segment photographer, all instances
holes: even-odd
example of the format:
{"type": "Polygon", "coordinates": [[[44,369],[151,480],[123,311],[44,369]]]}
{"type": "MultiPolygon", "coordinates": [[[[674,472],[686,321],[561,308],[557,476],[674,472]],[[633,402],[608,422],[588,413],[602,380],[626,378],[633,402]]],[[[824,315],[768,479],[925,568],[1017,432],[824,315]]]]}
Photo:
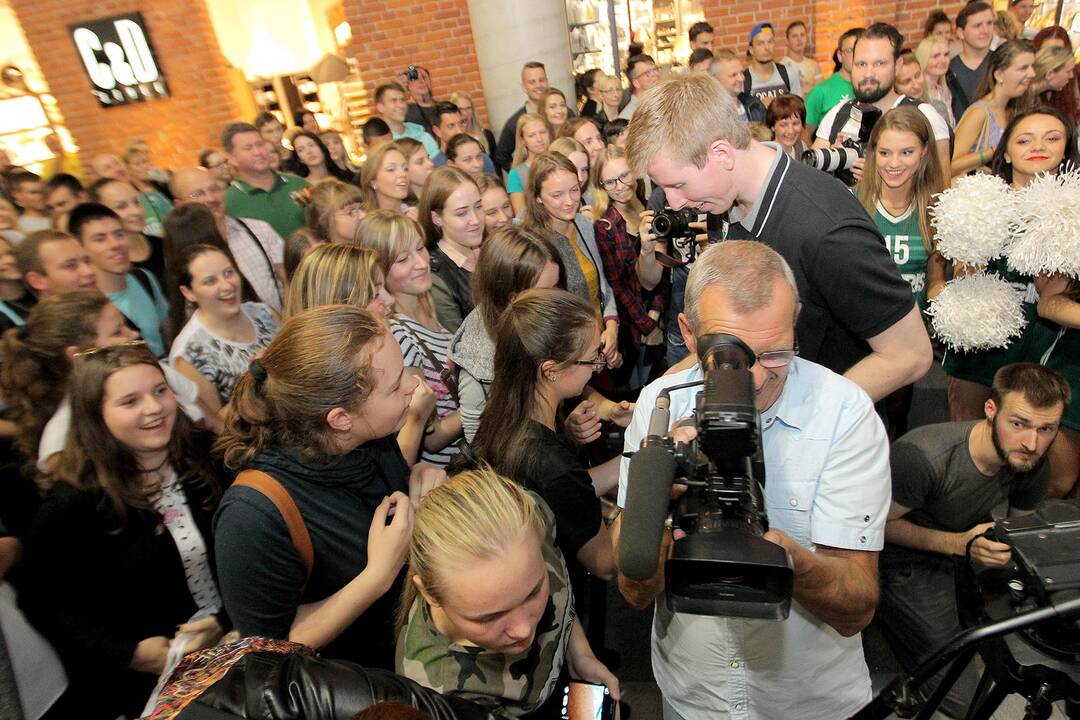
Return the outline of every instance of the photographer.
{"type": "Polygon", "coordinates": [[[700,213],[728,213],[727,238],[757,239],[779,252],[793,269],[803,306],[796,324],[801,355],[851,379],[876,400],[920,378],[929,368],[932,358],[930,344],[909,285],[902,279],[879,233],[858,202],[842,185],[822,177],[821,173],[792,160],[776,146],[752,141],[732,98],[715,79],[696,72],[664,83],[647,94],[631,123],[627,147],[630,169],[640,177],[647,173],[664,192],[671,208],[691,207],[700,213]]]}
{"type": "MultiPolygon", "coordinates": [[[[933,106],[918,99],[897,94],[894,89],[897,69],[900,65],[900,55],[904,39],[894,26],[884,23],[875,23],[856,39],[853,52],[852,81],[855,99],[839,103],[826,113],[817,127],[815,140],[812,147],[816,149],[840,146],[844,140],[854,140],[864,144],[873,128],[864,125],[861,130],[852,110],[860,105],[864,114],[872,109],[864,107],[871,104],[880,114],[903,103],[915,105],[927,118],[933,131],[936,152],[947,175],[950,164],[950,130],[947,123],[933,106]]],[[[855,179],[861,178],[864,161],[860,158],[853,167],[855,179]]]]}
{"type": "MultiPolygon", "coordinates": [[[[719,717],[833,719],[848,716],[871,698],[871,686],[858,634],[871,618],[877,603],[877,551],[881,549],[889,496],[887,450],[884,429],[868,398],[857,386],[820,366],[797,357],[794,321],[800,307],[792,271],[780,256],[760,243],[729,241],[712,247],[698,257],[686,286],[686,313],[679,316],[679,326],[692,352],[704,333],[728,333],[741,339],[757,355],[751,370],[761,422],[766,481],[763,495],[772,528],[764,537],[788,550],[794,565],[794,604],[785,622],[738,619],[672,613],[658,600],[653,641],[653,669],[664,696],[665,720],[694,720],[719,717]]],[[[638,451],[661,389],[703,378],[700,364],[662,378],[643,389],[626,435],[625,450],[638,451]]],[[[649,581],[637,584],[620,575],[620,588],[631,603],[644,607],[663,586],[663,571],[649,581]]],[[[687,388],[671,393],[671,418],[685,418],[694,409],[698,388],[687,388]]],[[[622,460],[618,504],[626,506],[629,460],[622,460]]],[[[624,527],[619,517],[612,533],[640,532],[640,528],[624,527]]]]}
{"type": "MultiPolygon", "coordinates": [[[[891,450],[893,497],[885,530],[886,543],[882,558],[880,621],[893,650],[908,672],[962,629],[958,618],[956,573],[965,556],[986,567],[1002,566],[1010,562],[1010,546],[982,536],[993,524],[992,509],[1007,502],[1010,517],[1031,513],[1046,496],[1051,468],[1042,458],[1058,433],[1062,415],[1070,399],[1070,387],[1057,371],[1032,363],[1017,363],[1003,367],[995,374],[991,397],[986,402],[984,420],[942,423],[918,428],[896,441],[891,450]]],[[[962,717],[976,685],[975,667],[968,666],[946,698],[941,709],[950,716],[962,717]]]]}

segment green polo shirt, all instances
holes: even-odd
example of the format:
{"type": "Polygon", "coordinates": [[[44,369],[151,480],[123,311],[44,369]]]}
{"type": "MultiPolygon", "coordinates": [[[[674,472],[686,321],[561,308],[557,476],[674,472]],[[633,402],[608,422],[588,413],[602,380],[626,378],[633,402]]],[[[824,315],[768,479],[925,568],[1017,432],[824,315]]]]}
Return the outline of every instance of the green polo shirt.
{"type": "Polygon", "coordinates": [[[849,100],[855,97],[851,82],[843,77],[839,71],[833,73],[830,77],[814,86],[806,97],[806,124],[815,127],[820,123],[824,115],[833,107],[843,101],[849,100]]]}
{"type": "Polygon", "coordinates": [[[226,192],[226,211],[229,216],[243,218],[253,218],[265,221],[283,238],[287,238],[296,230],[304,226],[305,222],[304,211],[294,198],[297,193],[310,185],[307,181],[295,175],[277,172],[274,186],[268,191],[253,186],[239,179],[234,179],[226,192]]]}

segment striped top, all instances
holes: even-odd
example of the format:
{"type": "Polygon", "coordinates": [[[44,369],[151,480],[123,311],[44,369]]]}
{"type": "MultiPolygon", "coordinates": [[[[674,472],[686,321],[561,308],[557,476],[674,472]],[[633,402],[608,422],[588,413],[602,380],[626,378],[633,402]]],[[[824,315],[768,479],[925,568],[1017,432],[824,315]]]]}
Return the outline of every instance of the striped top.
{"type": "MultiPolygon", "coordinates": [[[[423,343],[445,368],[449,369],[448,357],[450,344],[453,334],[445,330],[435,331],[430,330],[408,316],[398,313],[391,319],[390,324],[393,335],[401,347],[405,366],[420,369],[436,397],[436,412],[441,419],[459,409],[447,385],[421,345],[423,343]]],[[[458,452],[456,445],[452,444],[437,452],[431,452],[421,448],[421,461],[444,467],[458,452]]]]}

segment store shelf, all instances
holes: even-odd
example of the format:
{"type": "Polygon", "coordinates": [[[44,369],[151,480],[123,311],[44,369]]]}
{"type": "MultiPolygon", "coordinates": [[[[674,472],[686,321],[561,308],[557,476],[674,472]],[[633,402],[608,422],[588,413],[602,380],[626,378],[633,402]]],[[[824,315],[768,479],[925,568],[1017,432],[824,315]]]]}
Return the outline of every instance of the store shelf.
{"type": "Polygon", "coordinates": [[[590,49],[592,50],[579,51],[571,52],[572,56],[577,56],[593,54],[599,54],[605,52],[600,49],[590,49]]]}
{"type": "Polygon", "coordinates": [[[597,24],[601,21],[595,19],[593,20],[586,21],[582,22],[570,23],[569,22],[568,27],[573,28],[578,27],[582,27],[597,24]]]}

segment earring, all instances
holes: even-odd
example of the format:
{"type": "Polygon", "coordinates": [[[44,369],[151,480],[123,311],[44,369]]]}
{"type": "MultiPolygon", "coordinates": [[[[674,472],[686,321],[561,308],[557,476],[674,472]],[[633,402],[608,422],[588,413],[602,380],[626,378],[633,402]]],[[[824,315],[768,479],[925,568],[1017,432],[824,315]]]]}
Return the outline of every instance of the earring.
{"type": "Polygon", "coordinates": [[[553,382],[557,381],[557,375],[553,373],[548,373],[546,377],[548,381],[553,382]]]}

